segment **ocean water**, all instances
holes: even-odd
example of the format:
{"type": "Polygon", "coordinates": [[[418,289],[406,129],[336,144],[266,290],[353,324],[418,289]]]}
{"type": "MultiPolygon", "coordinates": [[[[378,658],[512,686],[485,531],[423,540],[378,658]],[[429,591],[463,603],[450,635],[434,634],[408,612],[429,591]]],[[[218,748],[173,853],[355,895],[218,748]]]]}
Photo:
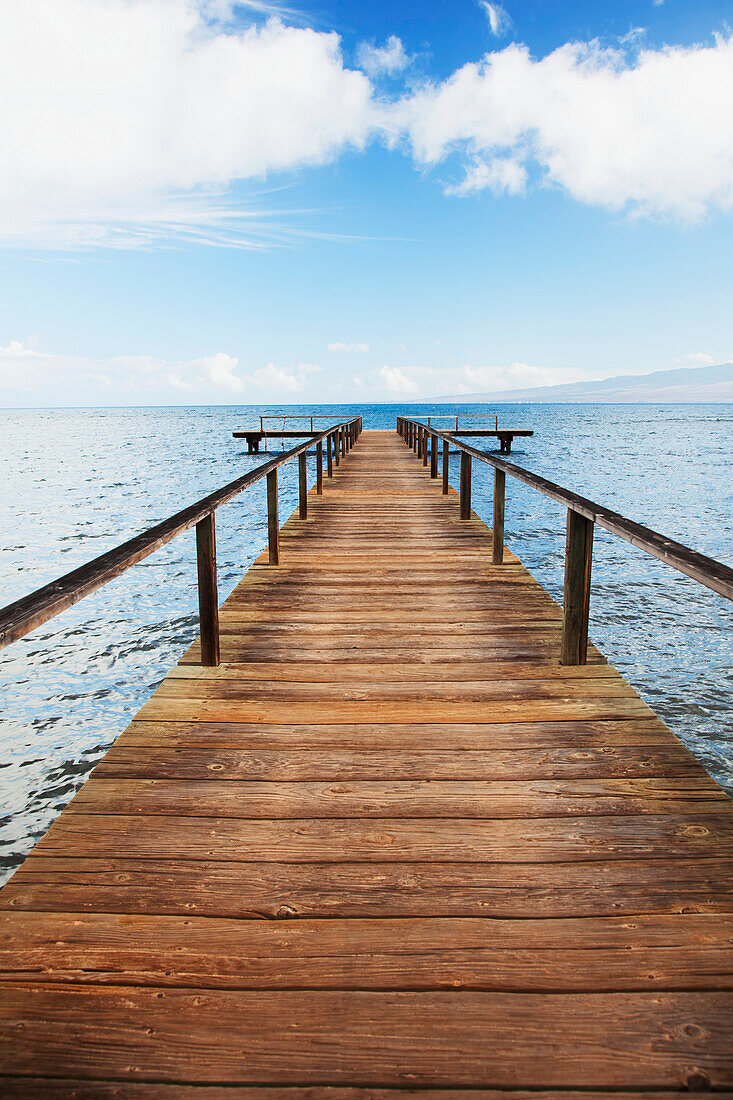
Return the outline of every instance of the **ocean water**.
{"type": "MultiPolygon", "coordinates": [[[[17,866],[197,633],[194,533],[190,531],[76,606],[0,653],[0,878],[17,866]]],[[[219,407],[187,408],[0,411],[0,460],[4,474],[0,491],[0,605],[6,604],[114,546],[264,461],[231,437],[232,428],[255,426],[264,408],[219,407]]],[[[512,460],[729,564],[733,564],[733,406],[524,405],[472,406],[470,412],[498,413],[500,426],[533,428],[534,438],[516,442],[512,460]]],[[[733,604],[601,530],[595,532],[591,638],[720,782],[733,791],[733,604]]],[[[562,595],[565,515],[562,507],[508,478],[505,539],[554,596],[562,595]]],[[[216,513],[220,599],[225,597],[266,543],[265,483],[245,492],[216,513]]],[[[419,416],[456,411],[459,406],[293,406],[288,413],[362,413],[365,427],[394,427],[397,413],[419,416]]],[[[490,523],[493,470],[474,462],[473,506],[490,523]]],[[[282,520],[297,504],[297,462],[280,470],[282,520]]],[[[451,481],[457,483],[457,458],[451,457],[451,481]]]]}

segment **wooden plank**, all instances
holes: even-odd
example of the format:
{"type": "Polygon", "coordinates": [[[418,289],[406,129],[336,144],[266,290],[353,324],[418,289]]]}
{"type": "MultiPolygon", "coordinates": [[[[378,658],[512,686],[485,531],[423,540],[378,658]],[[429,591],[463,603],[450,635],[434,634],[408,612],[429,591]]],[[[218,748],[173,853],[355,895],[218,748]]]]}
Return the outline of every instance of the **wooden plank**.
{"type": "Polygon", "coordinates": [[[550,781],[450,781],[431,779],[412,781],[360,780],[327,782],[247,781],[188,780],[152,779],[104,779],[95,775],[80,790],[69,811],[78,814],[156,815],[242,819],[369,818],[465,818],[480,819],[626,816],[630,815],[703,813],[733,815],[733,803],[710,778],[678,779],[609,779],[550,781]]]}
{"type": "MultiPolygon", "coordinates": [[[[447,670],[436,663],[427,674],[424,664],[403,662],[389,669],[390,681],[400,683],[416,681],[420,683],[448,681],[454,683],[479,680],[548,680],[577,681],[603,679],[624,683],[614,668],[606,664],[567,666],[541,661],[510,664],[504,661],[500,668],[490,664],[474,662],[454,663],[447,670]]],[[[204,669],[199,665],[188,664],[174,667],[165,678],[168,683],[179,680],[222,679],[232,682],[248,680],[301,682],[310,683],[383,682],[385,672],[378,666],[366,662],[356,666],[323,666],[316,662],[295,659],[290,661],[261,663],[247,662],[221,664],[217,669],[204,669]]]]}
{"type": "Polygon", "coordinates": [[[686,1088],[694,1071],[716,1089],[733,1087],[733,994],[722,992],[577,994],[362,992],[257,992],[69,986],[30,984],[6,986],[0,1009],[0,1071],[10,1074],[77,1074],[178,1081],[184,1071],[187,1080],[218,1083],[337,1084],[357,1080],[364,1085],[395,1086],[403,1084],[406,1064],[413,1086],[515,1086],[519,1065],[526,1088],[569,1088],[599,1079],[608,1087],[686,1088]],[[126,1063],[122,1069],[117,1051],[124,1052],[126,1063]]]}
{"type": "Polygon", "coordinates": [[[37,981],[42,974],[44,983],[112,984],[220,989],[369,989],[418,990],[467,989],[487,991],[552,992],[717,989],[733,989],[733,916],[697,915],[682,921],[670,915],[637,917],[631,927],[627,918],[506,921],[472,919],[312,921],[268,922],[210,918],[92,914],[70,920],[65,913],[0,913],[0,982],[37,981]],[[629,931],[633,931],[633,949],[629,949],[629,931]]]}
{"type": "Polygon", "coordinates": [[[39,854],[113,858],[122,846],[130,858],[223,859],[238,861],[285,861],[299,863],[394,861],[477,863],[484,862],[589,861],[601,854],[605,860],[637,858],[656,859],[715,855],[723,859],[733,859],[733,814],[704,813],[628,815],[620,817],[573,817],[532,819],[406,819],[382,817],[374,821],[359,819],[238,819],[215,817],[79,814],[69,811],[60,816],[35,848],[39,854]]]}
{"type": "Polygon", "coordinates": [[[293,701],[305,704],[348,702],[453,703],[488,703],[519,700],[531,703],[536,700],[573,703],[581,700],[619,699],[639,703],[639,697],[622,679],[612,677],[586,678],[569,682],[556,676],[550,679],[523,677],[513,681],[510,677],[432,682],[427,671],[420,682],[339,680],[335,682],[319,682],[239,679],[235,677],[209,677],[203,676],[166,678],[156,693],[156,700],[199,700],[211,702],[270,702],[293,701]]]}
{"type": "Polygon", "coordinates": [[[362,750],[367,746],[377,751],[403,748],[448,749],[453,752],[476,749],[570,748],[581,751],[609,746],[677,746],[684,751],[669,730],[653,716],[640,719],[618,720],[461,723],[390,723],[386,724],[364,723],[295,723],[183,722],[179,720],[168,722],[134,720],[117,741],[119,746],[148,745],[204,747],[221,746],[246,747],[250,749],[326,747],[362,750]]]}
{"type": "MultiPolygon", "coordinates": [[[[176,1084],[127,1082],[122,1086],[117,1080],[75,1079],[62,1080],[46,1077],[13,1077],[3,1077],[5,1095],[23,1100],[44,1100],[47,1096],[59,1100],[150,1100],[154,1098],[185,1100],[283,1100],[283,1096],[290,1100],[405,1100],[406,1094],[410,1100],[466,1100],[466,1091],[462,1089],[409,1089],[407,1095],[404,1089],[344,1087],[333,1086],[279,1087],[257,1086],[176,1084]]],[[[471,1089],[470,1100],[579,1100],[577,1091],[513,1090],[471,1089]]],[[[583,1091],[582,1100],[669,1100],[669,1092],[649,1091],[639,1092],[621,1091],[595,1091],[583,1091]]],[[[733,1092],[715,1091],[716,1100],[733,1100],[733,1092]]]]}
{"type": "Polygon", "coordinates": [[[727,1086],[732,1077],[733,804],[592,644],[587,666],[561,666],[561,608],[507,549],[502,564],[492,564],[492,534],[476,516],[461,521],[458,501],[393,433],[376,432],[341,441],[322,494],[307,493],[307,518],[290,517],[279,534],[278,566],[263,553],[220,610],[221,665],[202,670],[198,641],[151,698],[0,895],[0,976],[5,1027],[2,1094],[28,1096],[173,1096],[329,1099],[484,1096],[497,1100],[633,1095],[727,1086]]]}
{"type": "Polygon", "coordinates": [[[131,745],[117,741],[94,770],[95,778],[146,778],[200,780],[267,780],[271,782],[320,780],[347,782],[362,779],[400,780],[419,779],[442,780],[532,780],[648,777],[665,779],[706,776],[703,768],[688,754],[677,748],[648,748],[636,746],[585,748],[581,750],[550,748],[539,749],[469,750],[412,748],[408,750],[318,747],[315,751],[306,744],[277,749],[206,746],[171,745],[163,735],[163,745],[131,745]]]}
{"type": "Polygon", "coordinates": [[[730,861],[716,856],[679,858],[607,860],[601,850],[593,862],[532,863],[373,862],[303,863],[217,860],[173,859],[160,854],[155,861],[119,856],[90,858],[33,854],[0,892],[0,910],[170,914],[285,920],[300,918],[417,917],[552,918],[652,914],[733,913],[733,878],[730,861]]]}
{"type": "Polygon", "coordinates": [[[571,696],[552,699],[503,700],[478,702],[428,701],[416,705],[411,701],[396,702],[382,701],[308,701],[307,707],[293,707],[293,700],[274,701],[197,699],[186,696],[171,698],[157,694],[142,706],[138,717],[144,720],[173,720],[219,722],[309,723],[315,720],[325,723],[414,722],[460,722],[548,720],[591,720],[607,718],[617,719],[652,716],[653,712],[643,701],[634,697],[575,699],[571,696]]]}

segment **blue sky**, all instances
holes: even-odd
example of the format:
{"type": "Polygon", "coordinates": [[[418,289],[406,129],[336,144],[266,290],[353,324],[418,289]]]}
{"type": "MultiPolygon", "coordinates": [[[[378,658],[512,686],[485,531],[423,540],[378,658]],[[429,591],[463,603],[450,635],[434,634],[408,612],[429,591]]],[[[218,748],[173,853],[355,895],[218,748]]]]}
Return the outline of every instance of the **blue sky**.
{"type": "Polygon", "coordinates": [[[733,254],[733,44],[727,24],[731,3],[682,0],[574,4],[545,0],[490,4],[477,0],[310,3],[296,8],[208,0],[28,0],[0,11],[0,289],[0,402],[5,406],[374,401],[513,388],[733,360],[730,258],[733,254]]]}

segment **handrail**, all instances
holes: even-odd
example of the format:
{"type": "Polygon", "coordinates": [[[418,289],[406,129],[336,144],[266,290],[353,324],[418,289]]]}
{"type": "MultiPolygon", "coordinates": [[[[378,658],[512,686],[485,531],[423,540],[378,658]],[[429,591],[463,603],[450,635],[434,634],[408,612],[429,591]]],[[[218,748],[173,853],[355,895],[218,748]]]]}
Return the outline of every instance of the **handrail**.
{"type": "MultiPolygon", "coordinates": [[[[489,419],[492,414],[485,413],[483,414],[472,414],[459,413],[455,414],[432,414],[427,417],[427,426],[430,427],[431,420],[444,419],[455,419],[455,432],[459,430],[458,420],[460,416],[464,419],[489,419]]],[[[498,431],[498,414],[493,414],[495,421],[495,431],[498,431]]]]}
{"type": "Polygon", "coordinates": [[[431,476],[437,477],[437,438],[443,441],[443,492],[448,492],[448,446],[461,451],[461,517],[470,517],[470,501],[471,459],[476,459],[495,468],[494,519],[500,518],[499,530],[494,522],[494,564],[503,564],[504,481],[506,474],[567,507],[568,511],[565,588],[564,663],[585,663],[593,526],[596,524],[726,598],[733,599],[733,568],[694,550],[644,525],[510,462],[456,439],[455,435],[423,424],[411,418],[398,417],[398,432],[427,462],[428,446],[432,438],[431,476]],[[581,618],[573,629],[574,639],[566,638],[569,617],[571,612],[581,618]],[[571,660],[570,640],[577,659],[571,660]],[[501,546],[496,545],[500,536],[501,546]]]}
{"type": "Polygon", "coordinates": [[[312,415],[308,414],[264,414],[259,416],[260,422],[260,431],[265,432],[264,421],[268,419],[279,420],[283,420],[283,432],[285,422],[289,420],[303,420],[310,421],[310,429],[313,433],[314,420],[323,419],[328,419],[332,420],[338,414],[316,414],[312,415]]]}
{"type": "Polygon", "coordinates": [[[330,477],[332,441],[338,464],[339,453],[346,453],[357,440],[362,428],[362,418],[358,416],[328,428],[192,504],[136,536],[52,582],[0,609],[0,649],[19,639],[98,589],[182,533],[196,526],[202,652],[208,645],[210,659],[202,663],[218,664],[218,614],[216,598],[216,570],[214,520],[215,510],[266,476],[268,483],[268,525],[271,563],[278,564],[279,548],[277,514],[277,468],[293,458],[300,457],[299,483],[301,516],[307,512],[305,473],[306,453],[315,441],[317,454],[317,488],[322,491],[323,440],[327,442],[330,477]]]}

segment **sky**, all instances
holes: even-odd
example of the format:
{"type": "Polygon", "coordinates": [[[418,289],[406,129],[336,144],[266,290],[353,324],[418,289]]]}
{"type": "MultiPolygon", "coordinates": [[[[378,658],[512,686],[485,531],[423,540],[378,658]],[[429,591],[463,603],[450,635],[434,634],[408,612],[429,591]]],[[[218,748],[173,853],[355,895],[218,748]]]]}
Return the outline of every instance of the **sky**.
{"type": "Polygon", "coordinates": [[[360,403],[496,391],[733,360],[733,5],[730,0],[515,0],[337,0],[288,7],[266,0],[27,0],[0,5],[0,406],[360,403]]]}

